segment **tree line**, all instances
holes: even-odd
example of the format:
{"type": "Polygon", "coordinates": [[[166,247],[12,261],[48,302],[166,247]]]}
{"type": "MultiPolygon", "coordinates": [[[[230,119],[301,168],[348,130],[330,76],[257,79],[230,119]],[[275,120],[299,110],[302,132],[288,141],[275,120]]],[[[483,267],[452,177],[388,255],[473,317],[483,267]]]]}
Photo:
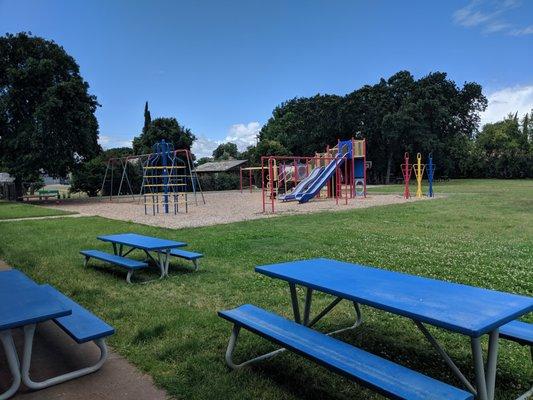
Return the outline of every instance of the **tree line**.
{"type": "MultiPolygon", "coordinates": [[[[367,139],[367,159],[373,161],[368,175],[371,182],[386,183],[398,174],[404,152],[427,154],[432,151],[438,176],[513,178],[533,177],[533,112],[524,116],[510,115],[501,121],[484,125],[479,131],[480,114],[488,106],[480,84],[471,81],[459,86],[443,72],[433,72],[417,80],[409,71],[401,71],[372,85],[366,85],[344,96],[321,94],[289,100],[274,108],[271,117],[260,131],[257,145],[239,153],[235,144],[222,144],[214,151],[212,159],[246,158],[254,165],[259,164],[261,155],[311,155],[335,144],[338,139],[363,138],[367,139]]],[[[154,143],[163,139],[172,142],[176,148],[190,149],[196,138],[193,132],[179,123],[175,118],[152,118],[146,103],[144,113],[144,124],[139,134],[133,140],[132,147],[104,151],[98,143],[99,129],[95,113],[99,105],[96,96],[89,93],[89,85],[80,74],[76,61],[57,43],[25,33],[0,36],[0,169],[14,176],[18,194],[22,194],[24,182],[37,182],[44,173],[56,178],[72,174],[73,189],[95,194],[100,188],[107,159],[116,154],[125,155],[150,153],[154,143]]]]}

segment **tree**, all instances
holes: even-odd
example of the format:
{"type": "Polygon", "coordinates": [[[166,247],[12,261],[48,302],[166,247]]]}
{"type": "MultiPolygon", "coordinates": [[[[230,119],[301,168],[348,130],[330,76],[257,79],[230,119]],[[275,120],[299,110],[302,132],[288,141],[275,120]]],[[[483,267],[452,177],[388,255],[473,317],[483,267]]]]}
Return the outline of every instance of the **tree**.
{"type": "Polygon", "coordinates": [[[263,156],[289,156],[290,152],[280,143],[276,141],[272,140],[261,140],[256,147],[256,156],[260,163],[260,158],[263,156]]]}
{"type": "Polygon", "coordinates": [[[133,139],[133,149],[135,154],[145,154],[153,152],[153,145],[162,140],[164,140],[173,144],[175,149],[190,149],[193,143],[196,138],[190,129],[186,128],[179,124],[175,118],[155,118],[139,136],[133,139]]]}
{"type": "MultiPolygon", "coordinates": [[[[90,196],[96,196],[101,189],[109,159],[114,158],[116,159],[125,157],[133,154],[133,149],[126,147],[108,149],[92,159],[85,162],[72,174],[71,185],[70,191],[75,192],[82,192],[86,193],[90,196]]],[[[140,190],[142,182],[142,176],[141,165],[137,162],[127,164],[127,175],[133,191],[137,194],[140,190]]],[[[113,165],[114,169],[114,174],[113,194],[117,195],[123,170],[123,165],[118,162],[113,165]]],[[[110,193],[111,189],[111,171],[108,172],[102,195],[106,195],[110,193]]],[[[124,183],[122,189],[122,194],[129,192],[129,187],[124,183]]]]}
{"type": "Polygon", "coordinates": [[[148,107],[148,101],[145,102],[144,115],[144,120],[143,131],[144,133],[151,123],[151,114],[148,107]]]}
{"type": "Polygon", "coordinates": [[[259,141],[268,140],[275,141],[292,154],[305,155],[311,155],[318,151],[324,151],[326,147],[337,141],[341,133],[339,122],[339,108],[343,98],[339,96],[318,94],[310,98],[295,98],[283,103],[274,109],[272,116],[262,128],[259,134],[259,141]]]}
{"type": "Polygon", "coordinates": [[[212,155],[215,161],[233,159],[239,158],[239,154],[238,149],[236,144],[230,142],[224,143],[217,146],[217,148],[213,151],[212,155]]]}
{"type": "Polygon", "coordinates": [[[204,164],[208,162],[212,162],[213,160],[213,158],[209,157],[202,157],[195,161],[197,166],[204,164]]]}
{"type": "Polygon", "coordinates": [[[516,178],[533,177],[533,153],[530,143],[524,139],[523,129],[520,129],[520,125],[517,116],[511,114],[502,121],[486,124],[476,139],[476,145],[481,151],[484,157],[484,177],[509,178],[516,178]]]}
{"type": "Polygon", "coordinates": [[[344,96],[318,95],[308,98],[296,98],[283,103],[274,109],[272,116],[260,131],[258,149],[262,140],[275,141],[293,155],[311,156],[316,152],[323,152],[327,146],[335,146],[337,139],[362,138],[367,139],[367,159],[374,163],[369,173],[371,180],[379,182],[388,182],[391,174],[398,174],[404,151],[427,153],[432,152],[440,174],[451,176],[458,176],[466,172],[460,169],[467,165],[465,159],[469,153],[468,142],[472,140],[479,123],[479,112],[486,108],[487,102],[481,91],[481,86],[475,83],[466,83],[460,88],[442,72],[431,73],[417,80],[407,71],[401,71],[386,79],[382,79],[374,85],[366,85],[344,96]]]}
{"type": "Polygon", "coordinates": [[[22,182],[37,180],[42,172],[54,177],[63,177],[80,165],[81,161],[94,157],[101,149],[97,142],[98,136],[98,124],[94,114],[98,105],[96,96],[88,94],[89,84],[80,76],[78,64],[62,47],[51,41],[24,33],[0,37],[0,165],[14,176],[18,195],[22,194],[22,182]]]}

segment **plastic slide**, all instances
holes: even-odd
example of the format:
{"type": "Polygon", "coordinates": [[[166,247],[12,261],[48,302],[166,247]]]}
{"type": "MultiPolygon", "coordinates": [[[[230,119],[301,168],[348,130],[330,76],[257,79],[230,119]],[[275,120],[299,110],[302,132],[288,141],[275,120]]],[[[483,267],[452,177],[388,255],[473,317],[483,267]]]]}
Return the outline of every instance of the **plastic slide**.
{"type": "Polygon", "coordinates": [[[314,179],[313,183],[308,186],[307,189],[296,196],[296,200],[300,203],[305,203],[307,202],[316,196],[335,172],[337,166],[341,167],[346,159],[341,154],[337,154],[336,158],[331,161],[323,170],[321,174],[314,179]]]}
{"type": "Polygon", "coordinates": [[[314,169],[308,176],[298,183],[291,192],[286,194],[283,196],[279,196],[279,199],[283,201],[291,201],[296,200],[296,196],[308,188],[321,173],[324,169],[324,167],[320,167],[314,169]]]}

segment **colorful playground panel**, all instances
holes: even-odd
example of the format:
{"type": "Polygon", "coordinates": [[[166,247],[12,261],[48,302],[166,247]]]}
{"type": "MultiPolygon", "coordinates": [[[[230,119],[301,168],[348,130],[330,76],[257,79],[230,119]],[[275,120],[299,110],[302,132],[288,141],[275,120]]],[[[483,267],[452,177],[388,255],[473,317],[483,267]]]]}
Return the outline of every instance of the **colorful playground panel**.
{"type": "Polygon", "coordinates": [[[219,312],[220,316],[232,322],[234,326],[226,355],[226,361],[230,367],[237,368],[275,356],[285,349],[280,349],[260,356],[238,365],[233,364],[232,356],[240,329],[242,327],[333,370],[388,396],[395,398],[416,399],[446,398],[469,399],[492,400],[494,395],[498,349],[498,331],[500,327],[510,335],[504,338],[513,340],[512,329],[505,329],[515,323],[514,319],[533,311],[533,298],[353,264],[329,259],[313,259],[257,267],[256,271],[270,277],[285,280],[289,285],[295,323],[250,305],[245,305],[233,310],[219,312]],[[370,354],[318,332],[310,329],[315,323],[326,315],[343,299],[352,302],[356,308],[357,322],[347,330],[360,326],[361,318],[359,303],[412,319],[415,324],[443,358],[446,363],[467,390],[458,389],[370,354]],[[468,336],[471,342],[475,375],[475,384],[470,383],[425,326],[425,323],[468,336]],[[334,296],[335,300],[314,318],[310,318],[313,291],[320,291],[334,296]],[[296,285],[300,285],[307,289],[302,319],[300,313],[296,285]],[[488,358],[485,366],[481,344],[481,336],[489,334],[488,358]],[[352,354],[352,359],[346,358],[346,354],[352,354]]]}

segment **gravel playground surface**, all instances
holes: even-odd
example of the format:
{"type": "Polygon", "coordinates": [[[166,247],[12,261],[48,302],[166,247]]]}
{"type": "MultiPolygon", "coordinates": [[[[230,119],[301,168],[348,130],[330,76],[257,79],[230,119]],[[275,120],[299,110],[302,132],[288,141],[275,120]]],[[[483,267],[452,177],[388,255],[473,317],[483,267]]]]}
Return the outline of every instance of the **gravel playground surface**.
{"type": "MultiPolygon", "coordinates": [[[[305,204],[300,204],[296,202],[275,202],[275,214],[262,212],[261,191],[239,193],[239,191],[204,192],[206,204],[202,204],[200,195],[198,198],[198,206],[195,205],[193,196],[189,194],[189,201],[188,214],[183,211],[181,206],[179,214],[174,215],[171,208],[171,213],[167,215],[163,213],[152,215],[150,207],[148,210],[149,214],[145,215],[142,199],[134,202],[131,198],[114,199],[111,203],[107,198],[99,199],[73,200],[65,201],[59,204],[52,204],[47,207],[71,211],[87,216],[100,216],[108,218],[135,222],[148,225],[172,228],[197,227],[264,218],[270,218],[283,215],[302,214],[325,211],[339,211],[348,209],[361,208],[418,201],[422,201],[426,198],[418,199],[414,198],[406,200],[398,194],[390,195],[369,195],[365,198],[349,199],[347,206],[342,198],[337,206],[335,199],[315,199],[305,204]]],[[[270,204],[267,204],[267,211],[271,211],[270,204]]]]}

